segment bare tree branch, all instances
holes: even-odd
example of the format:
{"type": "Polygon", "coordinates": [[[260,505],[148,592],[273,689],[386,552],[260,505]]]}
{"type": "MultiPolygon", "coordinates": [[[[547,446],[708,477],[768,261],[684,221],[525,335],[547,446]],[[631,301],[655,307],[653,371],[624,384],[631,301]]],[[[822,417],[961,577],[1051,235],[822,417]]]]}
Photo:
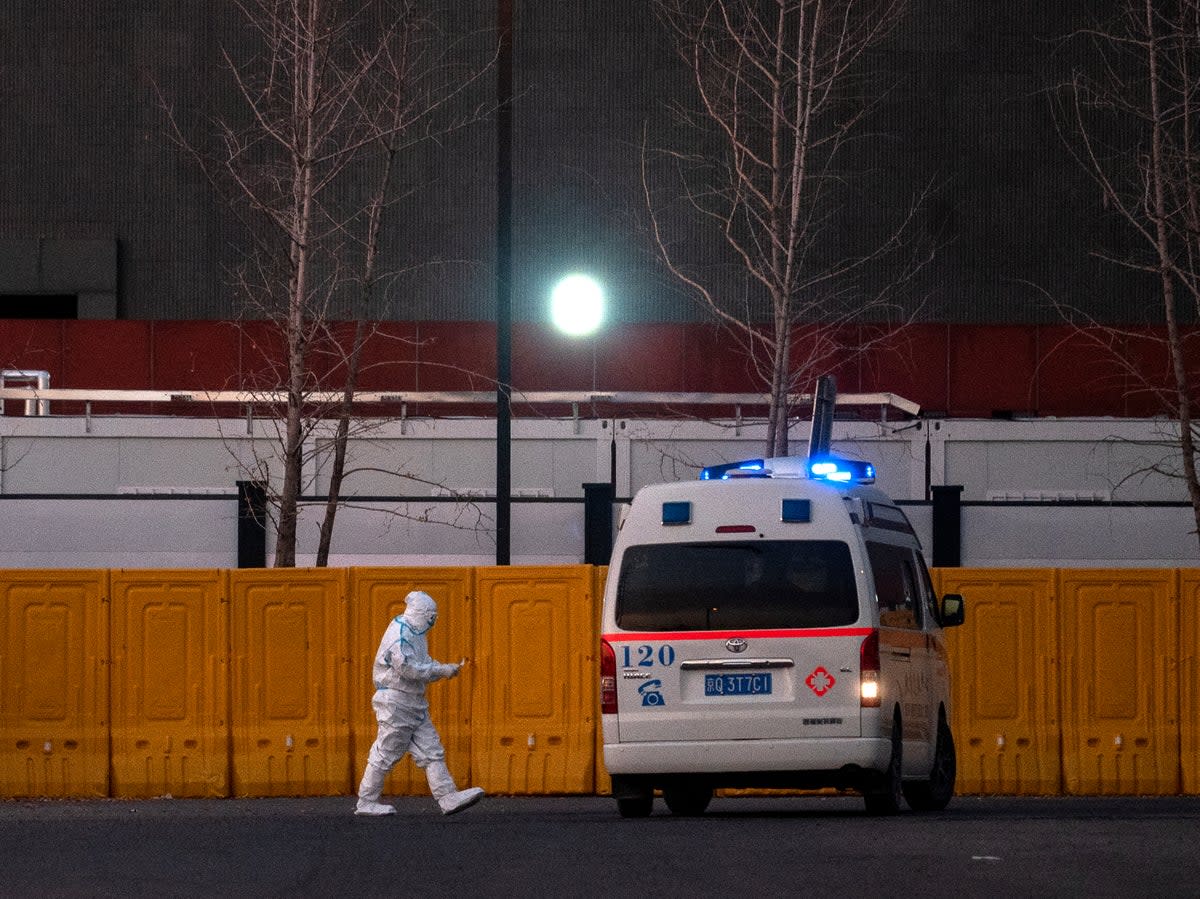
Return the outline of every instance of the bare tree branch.
{"type": "Polygon", "coordinates": [[[456,39],[437,32],[430,5],[419,0],[230,0],[254,46],[220,51],[240,107],[213,119],[216,152],[206,151],[187,138],[174,109],[159,91],[171,139],[196,161],[244,226],[247,240],[242,263],[233,278],[248,318],[266,318],[284,349],[282,357],[263,347],[262,389],[285,389],[287,402],[276,409],[274,452],[246,464],[248,472],[267,483],[277,529],[275,566],[295,565],[298,506],[311,439],[323,419],[337,419],[330,491],[322,526],[318,563],[325,565],[346,473],[348,440],[354,432],[352,400],[375,307],[402,270],[381,266],[381,236],[389,213],[414,187],[404,183],[402,161],[408,153],[488,115],[491,106],[468,97],[490,65],[455,61],[456,39]],[[342,401],[329,407],[311,400],[337,375],[342,401]],[[336,324],[339,318],[356,322],[347,347],[336,324]]]}
{"type": "Polygon", "coordinates": [[[692,81],[698,103],[697,109],[674,108],[670,123],[692,135],[688,150],[652,147],[645,133],[642,142],[642,185],[652,241],[665,268],[735,337],[765,382],[771,398],[767,450],[774,455],[788,454],[789,395],[845,350],[832,337],[841,326],[872,314],[895,316],[893,293],[929,260],[933,247],[920,247],[914,237],[914,216],[930,187],[918,191],[909,210],[874,243],[859,241],[851,252],[837,251],[839,198],[850,175],[840,158],[874,106],[866,84],[872,74],[867,55],[887,37],[906,11],[904,0],[654,0],[658,15],[692,81]],[[672,237],[680,213],[718,233],[726,251],[767,301],[766,320],[741,297],[733,297],[694,252],[683,253],[672,237]],[[864,290],[861,275],[905,253],[889,289],[864,290]],[[803,324],[819,329],[803,358],[796,358],[796,328],[803,324]],[[672,176],[669,183],[651,166],[655,159],[667,163],[672,176]],[[679,188],[672,196],[664,184],[679,188]]]}
{"type": "MultiPolygon", "coordinates": [[[[1182,0],[1167,4],[1144,0],[1125,0],[1111,23],[1083,30],[1076,37],[1086,39],[1093,52],[1095,75],[1078,72],[1052,94],[1060,134],[1078,163],[1099,188],[1103,201],[1136,240],[1133,252],[1098,251],[1097,255],[1131,270],[1153,274],[1157,282],[1159,307],[1166,332],[1163,348],[1170,373],[1169,387],[1146,373],[1140,361],[1108,344],[1111,353],[1131,379],[1156,395],[1164,411],[1178,419],[1179,472],[1186,484],[1200,535],[1200,482],[1197,477],[1195,399],[1187,351],[1188,333],[1181,323],[1181,303],[1189,299],[1193,317],[1200,308],[1200,184],[1195,138],[1200,64],[1200,0],[1182,0]]],[[[1119,329],[1084,319],[1089,337],[1102,345],[1109,339],[1127,336],[1119,329]]],[[[1067,310],[1078,321],[1078,310],[1067,310]]]]}

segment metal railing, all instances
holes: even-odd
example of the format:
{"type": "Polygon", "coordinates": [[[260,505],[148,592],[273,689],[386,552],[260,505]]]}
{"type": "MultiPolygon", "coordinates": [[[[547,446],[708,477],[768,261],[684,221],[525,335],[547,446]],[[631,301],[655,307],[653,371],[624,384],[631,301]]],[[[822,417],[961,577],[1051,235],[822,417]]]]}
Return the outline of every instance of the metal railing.
{"type": "MultiPolygon", "coordinates": [[[[257,407],[286,405],[288,392],[280,390],[255,391],[159,390],[126,390],[83,388],[49,388],[49,373],[5,371],[0,386],[0,404],[9,399],[25,402],[25,415],[51,415],[51,402],[120,404],[201,404],[257,407]],[[31,379],[33,375],[46,377],[33,385],[7,387],[8,380],[31,379]]],[[[767,408],[770,397],[764,393],[736,393],[605,391],[586,391],[513,391],[512,403],[516,406],[570,405],[576,410],[587,406],[622,407],[725,407],[739,417],[742,409],[767,408]]],[[[496,404],[495,391],[403,391],[356,391],[353,396],[354,406],[399,406],[401,416],[408,405],[451,406],[485,406],[496,404]]],[[[835,400],[838,407],[878,409],[880,418],[886,420],[890,411],[909,418],[920,415],[920,405],[890,392],[839,394],[835,400]]],[[[303,404],[320,415],[320,407],[328,407],[331,416],[344,397],[341,391],[315,391],[304,394],[303,404]]],[[[788,400],[793,407],[812,406],[813,393],[792,394],[788,400]]]]}
{"type": "Polygon", "coordinates": [[[0,414],[5,414],[4,401],[9,398],[23,401],[25,405],[25,416],[49,415],[49,399],[40,396],[49,390],[50,376],[49,371],[39,370],[20,370],[12,369],[0,371],[0,414]],[[18,389],[19,395],[8,397],[8,385],[13,382],[34,382],[18,389]]]}

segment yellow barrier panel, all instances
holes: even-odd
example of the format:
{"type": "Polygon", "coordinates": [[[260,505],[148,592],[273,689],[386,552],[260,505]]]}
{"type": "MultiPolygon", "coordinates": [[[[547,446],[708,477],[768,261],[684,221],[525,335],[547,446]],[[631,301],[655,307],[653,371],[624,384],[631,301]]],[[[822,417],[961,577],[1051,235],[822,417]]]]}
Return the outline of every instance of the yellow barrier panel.
{"type": "Polygon", "coordinates": [[[224,797],[229,795],[228,699],[228,610],[227,575],[221,571],[164,570],[144,571],[115,570],[111,573],[112,659],[112,795],[116,797],[224,797]]]}
{"type": "Polygon", "coordinates": [[[592,793],[595,780],[595,741],[598,665],[595,637],[596,606],[591,566],[503,567],[476,569],[478,670],[475,675],[473,705],[475,722],[472,752],[474,782],[490,791],[521,794],[592,793]]]}
{"type": "MultiPolygon", "coordinates": [[[[461,782],[509,793],[605,793],[612,787],[602,764],[597,698],[598,610],[608,569],[588,566],[553,567],[231,571],[6,571],[0,577],[0,797],[329,795],[351,793],[375,734],[369,667],[383,629],[413,588],[435,595],[443,612],[430,651],[445,661],[473,658],[462,677],[429,692],[451,767],[461,782]]],[[[1200,791],[1200,570],[1011,570],[943,569],[933,572],[939,592],[961,592],[968,601],[967,625],[949,632],[961,793],[1163,794],[1200,791]]],[[[425,779],[407,762],[389,780],[390,793],[426,793],[425,779]]]]}
{"type": "Polygon", "coordinates": [[[108,571],[10,570],[0,575],[0,604],[4,624],[0,639],[0,797],[104,797],[108,795],[109,754],[108,633],[108,571]]]}
{"type": "MultiPolygon", "coordinates": [[[[603,734],[600,722],[598,687],[599,663],[597,658],[597,684],[595,701],[596,705],[595,746],[595,792],[599,795],[611,795],[611,778],[603,764],[603,734]]],[[[596,566],[593,570],[593,595],[595,599],[595,609],[591,637],[592,644],[598,652],[599,643],[600,623],[599,618],[609,569],[608,566],[596,566]]]]}
{"type": "Polygon", "coordinates": [[[1065,671],[1063,747],[1066,792],[1083,795],[1173,794],[1179,791],[1178,696],[1176,653],[1178,644],[1176,574],[1173,570],[1063,570],[1059,572],[1061,602],[1060,649],[1065,671]]]}
{"type": "Polygon", "coordinates": [[[313,569],[231,570],[230,577],[232,657],[232,792],[237,797],[348,794],[351,788],[348,706],[348,576],[345,570],[313,569]]]}
{"type": "MultiPolygon", "coordinates": [[[[471,607],[473,568],[435,568],[403,567],[399,568],[359,568],[350,571],[351,609],[351,720],[355,779],[361,777],[378,727],[371,703],[374,688],[371,678],[372,665],[381,638],[390,620],[404,611],[404,597],[412,590],[423,590],[438,602],[438,620],[429,637],[430,655],[442,662],[456,662],[472,655],[473,611],[471,607]]],[[[460,787],[471,783],[471,683],[477,672],[476,664],[468,664],[457,678],[432,685],[427,692],[432,718],[444,744],[447,764],[460,787]]],[[[430,792],[423,772],[407,757],[391,771],[384,792],[390,795],[426,795],[430,792]]]]}
{"type": "Polygon", "coordinates": [[[1059,674],[1055,659],[1054,570],[941,569],[933,573],[940,593],[962,593],[967,609],[965,626],[946,631],[952,681],[952,722],[958,757],[958,792],[1049,795],[1061,790],[1061,758],[1059,742],[1059,674]]]}
{"type": "Polygon", "coordinates": [[[1180,697],[1180,728],[1182,792],[1193,795],[1200,793],[1200,666],[1197,659],[1197,649],[1200,645],[1200,569],[1179,570],[1180,624],[1179,657],[1180,697]]]}

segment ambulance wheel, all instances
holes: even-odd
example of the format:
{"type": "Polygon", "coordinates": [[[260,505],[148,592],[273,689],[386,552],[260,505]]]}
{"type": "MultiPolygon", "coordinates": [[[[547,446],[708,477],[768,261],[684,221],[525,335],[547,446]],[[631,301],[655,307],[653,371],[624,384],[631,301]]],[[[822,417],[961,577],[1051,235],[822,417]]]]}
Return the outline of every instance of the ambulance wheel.
{"type": "Polygon", "coordinates": [[[651,814],[653,803],[653,795],[643,797],[629,798],[620,798],[616,800],[619,813],[622,818],[644,818],[651,814]]]}
{"type": "Polygon", "coordinates": [[[673,815],[690,817],[699,816],[705,812],[713,797],[713,789],[706,785],[685,782],[674,786],[664,787],[663,792],[664,801],[673,815]]]}
{"type": "Polygon", "coordinates": [[[910,807],[916,811],[940,811],[946,808],[953,797],[956,777],[956,753],[952,734],[943,714],[939,714],[939,718],[935,754],[929,780],[908,783],[904,784],[904,795],[910,807]]]}
{"type": "Polygon", "coordinates": [[[887,769],[876,777],[863,791],[863,795],[867,813],[873,815],[895,815],[901,810],[904,799],[902,775],[902,731],[898,716],[893,725],[890,760],[887,769]]]}

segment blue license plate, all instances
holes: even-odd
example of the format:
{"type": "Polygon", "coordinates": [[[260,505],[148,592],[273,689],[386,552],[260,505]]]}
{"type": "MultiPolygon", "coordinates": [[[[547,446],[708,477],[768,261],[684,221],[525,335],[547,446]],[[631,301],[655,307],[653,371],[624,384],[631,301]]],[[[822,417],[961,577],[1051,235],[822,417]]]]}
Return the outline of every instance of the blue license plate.
{"type": "Polygon", "coordinates": [[[705,675],[704,689],[706,696],[733,696],[770,694],[772,690],[772,673],[756,673],[748,672],[735,674],[711,674],[705,675]]]}

